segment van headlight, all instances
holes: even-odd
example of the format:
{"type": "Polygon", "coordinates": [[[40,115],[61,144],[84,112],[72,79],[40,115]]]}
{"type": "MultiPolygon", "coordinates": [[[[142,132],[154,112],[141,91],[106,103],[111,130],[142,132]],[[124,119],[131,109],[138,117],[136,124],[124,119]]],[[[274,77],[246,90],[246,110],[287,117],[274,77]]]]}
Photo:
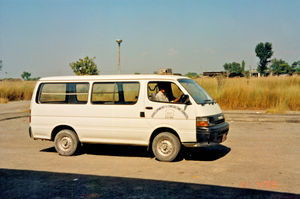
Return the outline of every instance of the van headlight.
{"type": "Polygon", "coordinates": [[[219,115],[218,116],[217,120],[220,120],[225,119],[224,116],[224,114],[222,113],[219,115]]]}
{"type": "Polygon", "coordinates": [[[206,117],[197,117],[196,120],[196,127],[208,127],[209,125],[209,119],[206,117]]]}

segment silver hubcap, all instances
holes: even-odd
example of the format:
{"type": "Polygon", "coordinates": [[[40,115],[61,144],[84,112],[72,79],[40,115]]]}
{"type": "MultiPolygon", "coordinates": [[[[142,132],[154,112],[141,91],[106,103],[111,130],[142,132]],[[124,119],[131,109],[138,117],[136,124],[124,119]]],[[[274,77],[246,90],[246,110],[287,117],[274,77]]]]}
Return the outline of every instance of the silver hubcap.
{"type": "Polygon", "coordinates": [[[159,150],[157,150],[161,155],[166,156],[170,155],[172,153],[173,149],[173,144],[169,141],[171,140],[167,140],[165,139],[163,140],[162,140],[158,143],[157,148],[159,150]]]}
{"type": "Polygon", "coordinates": [[[69,137],[64,137],[60,140],[59,144],[60,148],[65,151],[69,150],[72,146],[72,139],[69,137]]]}

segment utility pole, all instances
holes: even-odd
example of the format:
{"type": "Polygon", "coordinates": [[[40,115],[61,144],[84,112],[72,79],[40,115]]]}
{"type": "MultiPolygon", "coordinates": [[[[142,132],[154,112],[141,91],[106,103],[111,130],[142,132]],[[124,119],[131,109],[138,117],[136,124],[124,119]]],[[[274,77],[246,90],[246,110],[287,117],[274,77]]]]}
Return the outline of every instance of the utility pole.
{"type": "Polygon", "coordinates": [[[121,39],[117,39],[116,41],[118,44],[118,72],[120,75],[120,46],[122,42],[122,40],[121,39]]]}

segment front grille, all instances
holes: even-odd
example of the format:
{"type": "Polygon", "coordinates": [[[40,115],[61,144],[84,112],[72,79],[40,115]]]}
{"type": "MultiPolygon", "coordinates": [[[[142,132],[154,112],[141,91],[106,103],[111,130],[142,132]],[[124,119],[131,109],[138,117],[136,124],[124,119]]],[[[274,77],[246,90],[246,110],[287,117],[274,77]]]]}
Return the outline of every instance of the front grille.
{"type": "Polygon", "coordinates": [[[223,114],[216,114],[218,115],[210,116],[209,119],[210,124],[215,125],[220,124],[225,122],[225,119],[223,114]]]}
{"type": "Polygon", "coordinates": [[[225,119],[221,119],[221,120],[214,121],[214,124],[219,124],[225,122],[225,119]]]}

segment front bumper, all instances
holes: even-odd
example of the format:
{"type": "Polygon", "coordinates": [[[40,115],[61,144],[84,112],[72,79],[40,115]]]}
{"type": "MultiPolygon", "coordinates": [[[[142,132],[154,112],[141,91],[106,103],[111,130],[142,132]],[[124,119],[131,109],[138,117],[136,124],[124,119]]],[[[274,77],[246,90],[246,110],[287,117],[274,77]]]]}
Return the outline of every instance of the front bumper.
{"type": "Polygon", "coordinates": [[[183,143],[184,146],[189,147],[196,147],[208,145],[213,144],[217,144],[223,142],[227,139],[227,135],[229,130],[229,124],[226,122],[224,122],[220,124],[215,126],[207,127],[197,127],[196,132],[196,142],[183,143]]]}

